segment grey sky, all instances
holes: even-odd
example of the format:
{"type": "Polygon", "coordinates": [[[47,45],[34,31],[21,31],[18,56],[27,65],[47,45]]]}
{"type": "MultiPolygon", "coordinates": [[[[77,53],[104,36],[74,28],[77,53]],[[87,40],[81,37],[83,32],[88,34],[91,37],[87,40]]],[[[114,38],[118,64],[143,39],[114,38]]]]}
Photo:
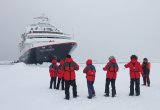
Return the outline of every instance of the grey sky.
{"type": "Polygon", "coordinates": [[[20,40],[20,35],[23,33],[26,26],[33,22],[33,18],[39,16],[41,13],[45,13],[50,19],[52,24],[64,32],[70,34],[74,33],[75,39],[78,43],[78,47],[76,49],[73,53],[74,58],[77,60],[85,60],[88,58],[92,58],[99,61],[105,61],[109,55],[115,55],[119,61],[128,60],[130,55],[134,53],[138,55],[142,59],[143,57],[147,57],[153,61],[160,61],[160,53],[158,44],[160,39],[160,1],[158,0],[0,0],[0,39],[0,60],[13,60],[18,58],[19,53],[18,48],[18,44],[20,40]]]}

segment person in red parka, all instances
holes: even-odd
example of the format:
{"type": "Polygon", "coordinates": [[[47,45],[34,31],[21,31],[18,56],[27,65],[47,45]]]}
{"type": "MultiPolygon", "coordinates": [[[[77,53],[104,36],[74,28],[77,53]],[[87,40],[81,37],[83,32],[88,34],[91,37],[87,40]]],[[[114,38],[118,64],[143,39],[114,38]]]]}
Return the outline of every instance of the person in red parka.
{"type": "Polygon", "coordinates": [[[57,88],[55,88],[59,90],[60,83],[61,81],[61,83],[62,87],[61,85],[63,91],[64,89],[64,74],[63,67],[64,61],[62,60],[60,60],[60,65],[58,67],[58,79],[57,88]]]}
{"type": "Polygon", "coordinates": [[[52,63],[49,68],[50,78],[51,76],[50,85],[50,89],[52,89],[52,86],[54,80],[54,89],[56,89],[56,86],[57,74],[58,67],[56,63],[58,62],[56,61],[58,60],[54,59],[53,58],[52,63]]]}
{"type": "Polygon", "coordinates": [[[92,60],[90,59],[89,58],[86,62],[86,66],[83,71],[83,73],[87,74],[86,75],[87,83],[88,91],[88,95],[89,93],[88,99],[93,99],[91,98],[95,96],[95,94],[94,86],[93,85],[95,80],[96,70],[94,65],[92,65],[92,60]]]}
{"type": "Polygon", "coordinates": [[[68,100],[70,99],[70,96],[69,89],[71,85],[73,88],[73,97],[76,98],[77,96],[77,90],[76,79],[75,70],[78,71],[79,70],[79,66],[76,62],[75,63],[71,57],[71,55],[67,55],[67,57],[63,66],[64,73],[65,87],[65,99],[68,100]]]}
{"type": "Polygon", "coordinates": [[[125,68],[129,68],[130,70],[130,91],[129,96],[133,96],[134,94],[134,83],[136,87],[135,86],[136,96],[139,96],[140,94],[140,73],[143,74],[142,68],[140,62],[138,62],[138,57],[135,55],[133,55],[130,57],[131,61],[127,64],[125,64],[125,68]]]}
{"type": "Polygon", "coordinates": [[[103,69],[105,71],[107,71],[106,77],[105,92],[105,96],[108,97],[109,95],[109,87],[111,81],[112,91],[112,97],[115,97],[116,93],[115,80],[116,82],[117,73],[119,69],[118,64],[117,65],[116,60],[114,56],[110,56],[109,58],[109,62],[107,64],[103,69]]]}
{"type": "Polygon", "coordinates": [[[151,63],[147,61],[149,60],[146,58],[143,59],[142,67],[144,74],[142,75],[143,77],[143,85],[146,85],[147,82],[147,86],[150,87],[150,78],[149,77],[150,73],[151,63]]]}

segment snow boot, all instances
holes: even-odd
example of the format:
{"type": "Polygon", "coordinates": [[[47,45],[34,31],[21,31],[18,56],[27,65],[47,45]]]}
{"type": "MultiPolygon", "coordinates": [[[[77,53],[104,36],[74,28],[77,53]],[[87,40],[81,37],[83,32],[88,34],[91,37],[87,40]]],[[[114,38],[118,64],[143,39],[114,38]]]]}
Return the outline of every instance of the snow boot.
{"type": "Polygon", "coordinates": [[[77,98],[78,96],[79,95],[74,95],[73,98],[77,98]]]}
{"type": "Polygon", "coordinates": [[[86,97],[89,99],[92,99],[92,97],[90,96],[86,97]]]}
{"type": "Polygon", "coordinates": [[[133,96],[135,95],[130,93],[129,96],[133,96]]]}
{"type": "Polygon", "coordinates": [[[106,94],[103,96],[108,97],[109,97],[109,94],[106,94]]]}
{"type": "Polygon", "coordinates": [[[69,98],[67,97],[63,98],[66,100],[69,100],[69,98]]]}

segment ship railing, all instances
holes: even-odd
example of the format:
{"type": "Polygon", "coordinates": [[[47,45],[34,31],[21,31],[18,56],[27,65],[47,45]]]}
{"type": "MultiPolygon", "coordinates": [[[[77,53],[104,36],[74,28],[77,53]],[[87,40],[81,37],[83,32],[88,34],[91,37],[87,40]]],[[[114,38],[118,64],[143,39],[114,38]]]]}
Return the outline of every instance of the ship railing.
{"type": "Polygon", "coordinates": [[[28,33],[45,33],[58,34],[64,34],[62,32],[58,32],[46,31],[31,31],[28,33]]]}

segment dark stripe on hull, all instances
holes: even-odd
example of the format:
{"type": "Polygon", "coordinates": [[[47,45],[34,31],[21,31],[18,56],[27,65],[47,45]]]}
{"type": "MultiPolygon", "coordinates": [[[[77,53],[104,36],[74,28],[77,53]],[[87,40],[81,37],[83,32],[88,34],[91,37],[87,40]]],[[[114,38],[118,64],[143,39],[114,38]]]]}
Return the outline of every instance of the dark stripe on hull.
{"type": "Polygon", "coordinates": [[[51,62],[53,58],[57,57],[55,58],[60,59],[65,59],[66,55],[72,52],[73,50],[77,45],[76,43],[65,43],[67,44],[62,44],[50,45],[34,48],[33,48],[27,51],[24,55],[19,58],[19,60],[28,64],[39,63],[47,62],[51,62]]]}

